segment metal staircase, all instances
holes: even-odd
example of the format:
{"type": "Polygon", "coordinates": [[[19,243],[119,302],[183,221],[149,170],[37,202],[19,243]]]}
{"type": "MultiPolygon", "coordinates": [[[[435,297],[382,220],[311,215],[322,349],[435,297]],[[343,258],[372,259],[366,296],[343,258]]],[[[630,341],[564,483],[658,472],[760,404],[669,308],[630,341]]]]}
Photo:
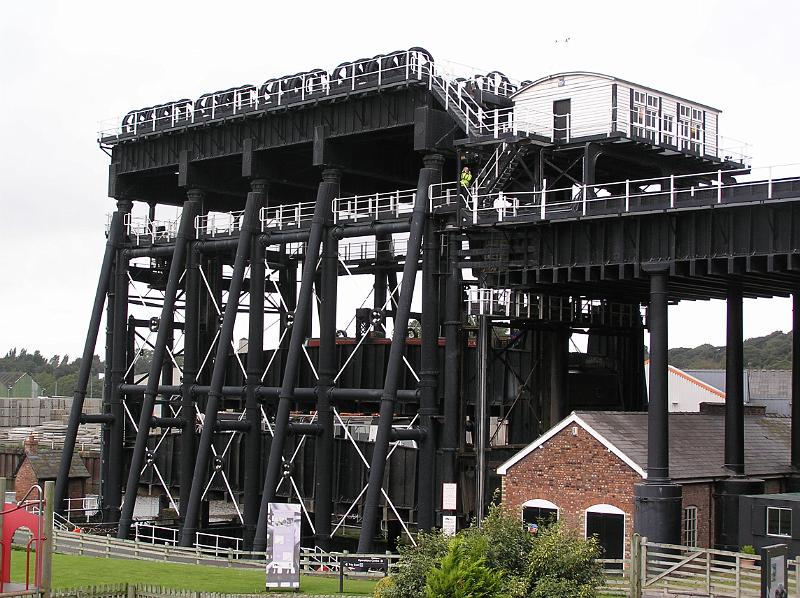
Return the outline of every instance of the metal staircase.
{"type": "Polygon", "coordinates": [[[496,149],[489,160],[475,178],[476,185],[482,194],[503,190],[519,168],[520,162],[528,151],[530,146],[503,142],[501,146],[496,149]]]}

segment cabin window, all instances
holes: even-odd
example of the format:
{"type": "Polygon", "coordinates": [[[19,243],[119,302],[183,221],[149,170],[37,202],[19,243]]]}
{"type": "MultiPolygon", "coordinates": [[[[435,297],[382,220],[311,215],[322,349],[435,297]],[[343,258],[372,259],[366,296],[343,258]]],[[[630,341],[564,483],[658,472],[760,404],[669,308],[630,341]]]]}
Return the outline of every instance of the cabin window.
{"type": "Polygon", "coordinates": [[[674,145],[674,115],[663,115],[662,124],[662,143],[669,145],[674,145]]]}
{"type": "Polygon", "coordinates": [[[659,97],[657,96],[634,90],[633,97],[633,104],[631,108],[631,132],[633,136],[643,138],[655,143],[658,136],[658,127],[659,129],[658,115],[659,97]]]}
{"type": "Polygon", "coordinates": [[[792,517],[792,510],[788,508],[767,507],[767,535],[772,536],[791,537],[792,517]]]}
{"type": "Polygon", "coordinates": [[[679,125],[678,130],[681,149],[690,151],[696,153],[702,153],[703,135],[703,111],[685,105],[681,105],[679,111],[679,125]]]}
{"type": "Polygon", "coordinates": [[[697,507],[693,506],[690,506],[683,509],[682,534],[682,545],[689,547],[697,547],[697,507]]]}

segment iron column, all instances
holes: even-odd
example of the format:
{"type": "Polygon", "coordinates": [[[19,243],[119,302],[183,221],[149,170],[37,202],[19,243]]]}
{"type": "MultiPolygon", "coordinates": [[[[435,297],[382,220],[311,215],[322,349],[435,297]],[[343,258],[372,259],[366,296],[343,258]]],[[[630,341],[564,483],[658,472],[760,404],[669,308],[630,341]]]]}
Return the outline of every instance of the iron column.
{"type": "Polygon", "coordinates": [[[727,306],[726,384],[725,417],[725,442],[724,467],[733,474],[739,476],[744,475],[744,408],[743,367],[743,308],[741,288],[733,286],[728,289],[727,306]]]}

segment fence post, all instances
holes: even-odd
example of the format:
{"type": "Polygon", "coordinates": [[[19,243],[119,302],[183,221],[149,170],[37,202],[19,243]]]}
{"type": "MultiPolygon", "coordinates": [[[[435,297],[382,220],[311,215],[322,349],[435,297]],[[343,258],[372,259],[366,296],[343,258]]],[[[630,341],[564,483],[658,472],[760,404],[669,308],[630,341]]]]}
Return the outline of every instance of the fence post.
{"type": "Polygon", "coordinates": [[[722,179],[721,170],[717,170],[717,203],[721,203],[722,201],[722,179]]]}
{"type": "Polygon", "coordinates": [[[631,598],[641,598],[641,574],[642,564],[641,559],[642,555],[641,536],[635,533],[632,538],[631,546],[629,578],[630,590],[630,594],[631,598]]]}
{"type": "Polygon", "coordinates": [[[641,537],[640,542],[641,563],[640,570],[640,586],[642,589],[646,586],[647,576],[647,557],[648,559],[647,537],[641,537]]]}
{"type": "Polygon", "coordinates": [[[135,584],[126,584],[126,590],[127,598],[136,598],[136,588],[135,584]]]}

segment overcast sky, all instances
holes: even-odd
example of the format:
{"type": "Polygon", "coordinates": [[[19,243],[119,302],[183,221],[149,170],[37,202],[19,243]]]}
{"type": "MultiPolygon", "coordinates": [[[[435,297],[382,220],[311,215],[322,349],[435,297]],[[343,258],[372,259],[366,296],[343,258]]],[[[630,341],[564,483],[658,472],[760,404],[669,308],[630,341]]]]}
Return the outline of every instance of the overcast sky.
{"type": "MultiPolygon", "coordinates": [[[[756,165],[799,163],[800,123],[797,117],[800,10],[795,2],[565,2],[353,2],[152,2],[85,2],[5,2],[0,27],[0,203],[2,207],[0,269],[0,354],[15,346],[77,356],[82,349],[104,245],[104,224],[115,204],[106,197],[108,158],[94,142],[98,121],[139,107],[280,76],[414,46],[426,47],[433,56],[504,73],[518,79],[530,79],[564,70],[593,70],[618,76],[723,109],[720,134],[751,141],[756,165]]],[[[701,301],[673,307],[670,312],[670,346],[724,343],[724,304],[701,301]]],[[[788,300],[762,300],[745,305],[745,332],[748,337],[790,328],[791,308],[788,300]]]]}

